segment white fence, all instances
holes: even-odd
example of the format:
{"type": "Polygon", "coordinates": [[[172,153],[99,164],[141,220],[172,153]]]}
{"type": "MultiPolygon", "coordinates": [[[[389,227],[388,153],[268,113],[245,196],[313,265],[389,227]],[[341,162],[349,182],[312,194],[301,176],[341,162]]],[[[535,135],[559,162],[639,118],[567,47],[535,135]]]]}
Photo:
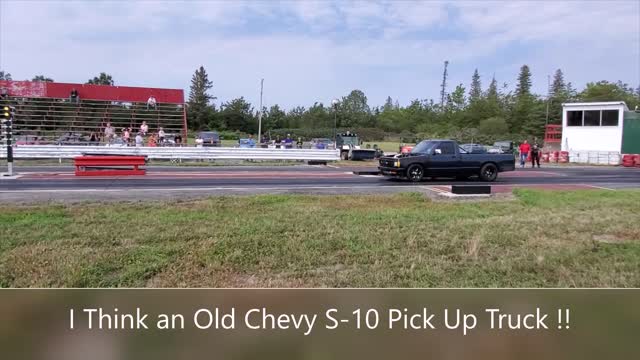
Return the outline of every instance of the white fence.
{"type": "Polygon", "coordinates": [[[608,152],[586,151],[569,151],[569,162],[574,163],[592,164],[603,165],[621,165],[621,154],[618,152],[608,152]]]}
{"type": "MultiPolygon", "coordinates": [[[[49,158],[56,159],[72,158],[77,156],[94,154],[115,155],[137,155],[146,156],[151,159],[186,160],[194,159],[213,160],[290,160],[335,161],[340,160],[339,150],[303,149],[240,148],[206,147],[116,147],[94,146],[66,146],[44,145],[26,145],[12,147],[15,159],[45,159],[49,158]]],[[[0,146],[0,158],[6,158],[6,146],[0,146]]]]}

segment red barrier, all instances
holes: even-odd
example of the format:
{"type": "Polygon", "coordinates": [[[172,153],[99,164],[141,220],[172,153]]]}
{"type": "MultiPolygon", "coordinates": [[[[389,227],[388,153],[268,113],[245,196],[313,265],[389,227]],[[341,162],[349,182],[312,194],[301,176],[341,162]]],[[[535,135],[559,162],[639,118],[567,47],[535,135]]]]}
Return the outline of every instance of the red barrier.
{"type": "Polygon", "coordinates": [[[146,164],[146,156],[141,156],[88,155],[90,156],[80,156],[74,158],[75,168],[75,176],[111,176],[134,175],[145,175],[146,170],[138,167],[146,164]]]}
{"type": "Polygon", "coordinates": [[[636,154],[634,157],[634,163],[635,167],[640,167],[640,155],[636,154]]]}
{"type": "Polygon", "coordinates": [[[555,152],[551,153],[550,162],[557,163],[558,161],[559,155],[559,151],[553,151],[555,152]]]}
{"type": "Polygon", "coordinates": [[[402,146],[400,150],[402,151],[399,151],[403,154],[410,153],[411,151],[414,147],[415,146],[402,146]]]}
{"type": "Polygon", "coordinates": [[[550,160],[550,153],[548,152],[544,152],[546,153],[543,153],[541,158],[542,162],[548,163],[550,160]]]}
{"type": "Polygon", "coordinates": [[[139,102],[145,103],[152,94],[156,99],[158,103],[169,103],[184,104],[184,98],[183,90],[177,89],[146,88],[142,87],[113,86],[82,84],[41,82],[19,81],[10,81],[0,80],[0,88],[7,88],[9,96],[24,97],[69,98],[71,90],[75,88],[78,92],[80,99],[139,102]]]}
{"type": "Polygon", "coordinates": [[[561,163],[565,163],[569,162],[569,153],[566,151],[561,151],[559,155],[558,162],[561,163]]]}
{"type": "Polygon", "coordinates": [[[622,166],[627,167],[632,167],[636,165],[636,157],[639,155],[631,154],[624,154],[622,158],[622,166]]]}

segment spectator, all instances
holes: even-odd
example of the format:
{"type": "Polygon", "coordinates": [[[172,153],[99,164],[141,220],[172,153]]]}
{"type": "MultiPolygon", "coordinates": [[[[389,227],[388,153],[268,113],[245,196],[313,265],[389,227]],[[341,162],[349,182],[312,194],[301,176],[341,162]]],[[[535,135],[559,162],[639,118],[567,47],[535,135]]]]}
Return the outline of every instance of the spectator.
{"type": "MultiPolygon", "coordinates": [[[[199,136],[195,139],[196,147],[203,147],[204,140],[199,136]]],[[[176,142],[177,144],[177,141],[176,142]]]]}
{"type": "Polygon", "coordinates": [[[302,149],[303,145],[303,142],[301,137],[299,137],[296,143],[296,145],[298,149],[302,149]]]}
{"type": "Polygon", "coordinates": [[[122,138],[124,142],[127,146],[129,145],[130,137],[130,128],[123,128],[122,131],[122,138]]]}
{"type": "Polygon", "coordinates": [[[165,138],[165,133],[162,127],[160,127],[158,133],[158,141],[161,146],[164,144],[165,138]]]}
{"type": "Polygon", "coordinates": [[[140,131],[144,137],[148,132],[148,126],[146,122],[147,121],[143,121],[140,127],[140,131]]]}
{"type": "Polygon", "coordinates": [[[152,134],[149,138],[147,146],[152,147],[156,147],[157,145],[157,136],[156,134],[152,134]]]}
{"type": "Polygon", "coordinates": [[[529,145],[527,140],[523,140],[525,141],[520,145],[519,149],[520,153],[520,164],[522,168],[524,168],[530,151],[530,145],[529,145]]]}
{"type": "Polygon", "coordinates": [[[135,146],[138,147],[142,147],[143,145],[143,138],[141,133],[137,133],[137,134],[135,138],[135,146]]]}
{"type": "Polygon", "coordinates": [[[182,142],[182,136],[178,134],[178,135],[175,136],[174,139],[175,146],[181,146],[182,142]]]}
{"type": "Polygon", "coordinates": [[[540,155],[541,149],[540,149],[538,144],[536,142],[531,149],[531,154],[532,168],[534,168],[536,164],[536,162],[539,169],[540,167],[540,155]]]}
{"type": "Polygon", "coordinates": [[[8,89],[4,87],[3,86],[0,90],[0,98],[4,100],[7,99],[8,99],[9,95],[8,93],[8,89]]]}
{"type": "Polygon", "coordinates": [[[157,109],[157,102],[154,96],[152,95],[148,98],[147,103],[147,110],[151,109],[149,108],[157,109]]]}
{"type": "Polygon", "coordinates": [[[108,143],[112,143],[111,142],[115,136],[115,129],[112,127],[110,122],[108,122],[104,130],[105,141],[108,143]]]}
{"type": "Polygon", "coordinates": [[[70,102],[75,103],[79,103],[80,99],[78,92],[75,88],[73,88],[70,93],[70,102]]]}
{"type": "Polygon", "coordinates": [[[90,135],[89,141],[91,145],[95,145],[99,142],[98,137],[95,132],[92,132],[90,135]]]}
{"type": "Polygon", "coordinates": [[[285,148],[292,148],[293,142],[293,141],[290,134],[287,134],[287,136],[284,140],[283,143],[284,141],[285,148]]]}
{"type": "Polygon", "coordinates": [[[254,148],[256,147],[256,143],[254,139],[252,134],[249,134],[247,144],[249,148],[254,148]]]}

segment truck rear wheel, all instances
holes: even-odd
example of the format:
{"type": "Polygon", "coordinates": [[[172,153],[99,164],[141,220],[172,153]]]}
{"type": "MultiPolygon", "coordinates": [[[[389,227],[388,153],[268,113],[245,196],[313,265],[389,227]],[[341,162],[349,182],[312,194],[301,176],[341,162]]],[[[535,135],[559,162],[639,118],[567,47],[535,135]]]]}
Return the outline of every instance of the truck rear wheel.
{"type": "Polygon", "coordinates": [[[498,170],[495,164],[491,163],[487,163],[482,166],[479,176],[481,180],[489,182],[496,180],[498,174],[498,170]]]}
{"type": "Polygon", "coordinates": [[[342,153],[341,151],[341,159],[344,160],[348,160],[349,155],[347,151],[343,151],[342,153]]]}
{"type": "Polygon", "coordinates": [[[419,182],[423,180],[424,174],[424,170],[422,166],[417,164],[413,164],[408,167],[406,174],[408,179],[413,182],[419,182]]]}

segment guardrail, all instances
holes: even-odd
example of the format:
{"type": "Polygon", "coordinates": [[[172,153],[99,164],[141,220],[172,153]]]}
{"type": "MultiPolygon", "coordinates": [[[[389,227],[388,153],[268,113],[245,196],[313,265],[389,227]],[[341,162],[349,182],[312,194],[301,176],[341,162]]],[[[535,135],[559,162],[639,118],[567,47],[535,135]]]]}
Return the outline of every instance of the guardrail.
{"type": "Polygon", "coordinates": [[[569,151],[569,162],[574,163],[590,164],[605,165],[620,165],[622,160],[622,156],[620,152],[577,151],[569,151]]]}
{"type": "MultiPolygon", "coordinates": [[[[240,148],[208,147],[117,147],[95,146],[66,146],[44,145],[23,145],[14,147],[14,158],[21,159],[64,159],[89,154],[122,155],[129,155],[146,156],[150,159],[189,160],[300,160],[323,161],[335,161],[340,160],[339,150],[301,149],[240,148]]],[[[0,158],[6,158],[6,146],[0,146],[0,158]]]]}

